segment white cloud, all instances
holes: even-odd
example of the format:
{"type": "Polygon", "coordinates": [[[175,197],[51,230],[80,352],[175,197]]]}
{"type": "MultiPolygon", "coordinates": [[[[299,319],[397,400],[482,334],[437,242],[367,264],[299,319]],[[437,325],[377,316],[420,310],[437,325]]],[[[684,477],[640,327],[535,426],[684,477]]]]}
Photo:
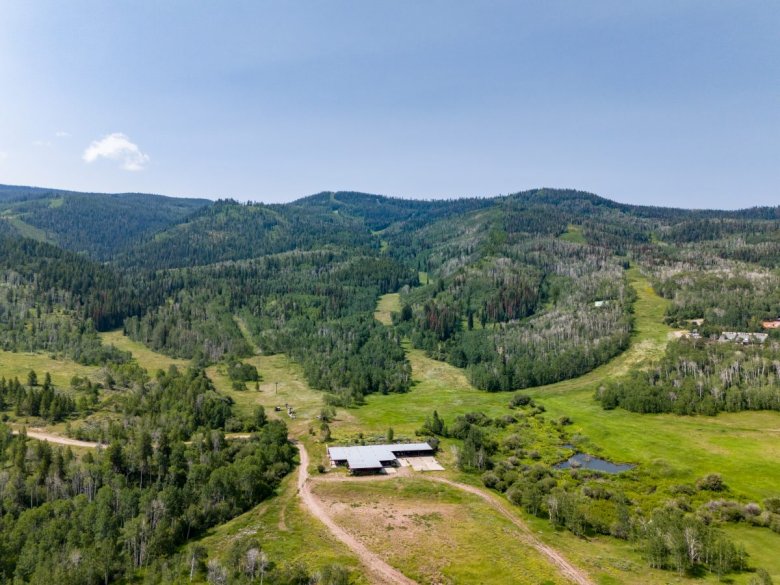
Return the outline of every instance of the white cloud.
{"type": "Polygon", "coordinates": [[[35,146],[50,147],[52,146],[52,142],[50,141],[37,140],[33,142],[34,147],[35,146]]]}
{"type": "Polygon", "coordinates": [[[122,133],[112,133],[98,140],[92,142],[89,147],[85,150],[82,157],[85,162],[90,163],[95,161],[99,158],[103,158],[120,161],[122,169],[130,171],[139,171],[143,169],[150,159],[148,155],[142,152],[136,144],[130,141],[129,137],[122,133]]]}
{"type": "Polygon", "coordinates": [[[70,133],[65,131],[57,131],[55,134],[56,137],[60,138],[69,137],[70,135],[70,133]]]}
{"type": "Polygon", "coordinates": [[[4,151],[0,151],[0,162],[1,162],[8,158],[8,153],[4,151]]]}

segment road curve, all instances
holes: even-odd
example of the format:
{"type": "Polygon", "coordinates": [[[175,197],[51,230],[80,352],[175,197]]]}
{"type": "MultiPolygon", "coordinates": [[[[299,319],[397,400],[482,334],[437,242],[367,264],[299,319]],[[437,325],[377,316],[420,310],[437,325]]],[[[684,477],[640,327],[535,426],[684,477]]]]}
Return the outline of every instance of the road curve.
{"type": "Polygon", "coordinates": [[[338,540],[344,544],[353,552],[375,580],[379,583],[390,585],[417,585],[417,583],[392,567],[339,526],[328,514],[316,496],[311,492],[308,472],[309,458],[304,445],[298,441],[297,445],[300,455],[300,462],[297,486],[300,497],[310,513],[322,522],[338,540]]]}
{"type": "Polygon", "coordinates": [[[498,498],[474,486],[453,481],[445,478],[431,476],[426,479],[447,485],[480,497],[494,509],[515,525],[521,532],[525,541],[532,546],[556,566],[560,573],[574,583],[581,585],[595,585],[584,571],[571,564],[563,555],[551,547],[545,544],[536,537],[524,522],[511,513],[498,498]]]}

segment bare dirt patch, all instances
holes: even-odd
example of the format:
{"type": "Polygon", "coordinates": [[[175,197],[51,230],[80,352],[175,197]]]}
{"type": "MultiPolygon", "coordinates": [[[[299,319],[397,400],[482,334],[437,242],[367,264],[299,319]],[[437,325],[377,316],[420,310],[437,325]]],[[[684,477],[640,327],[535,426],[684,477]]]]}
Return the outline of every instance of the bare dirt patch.
{"type": "Polygon", "coordinates": [[[434,534],[437,554],[430,557],[422,570],[423,574],[422,583],[450,583],[443,572],[453,555],[457,554],[458,542],[447,530],[447,526],[462,520],[462,512],[456,504],[426,503],[424,507],[418,502],[367,500],[351,497],[349,501],[325,501],[328,513],[342,526],[348,526],[352,534],[387,562],[413,555],[419,550],[421,542],[431,541],[434,534]]]}

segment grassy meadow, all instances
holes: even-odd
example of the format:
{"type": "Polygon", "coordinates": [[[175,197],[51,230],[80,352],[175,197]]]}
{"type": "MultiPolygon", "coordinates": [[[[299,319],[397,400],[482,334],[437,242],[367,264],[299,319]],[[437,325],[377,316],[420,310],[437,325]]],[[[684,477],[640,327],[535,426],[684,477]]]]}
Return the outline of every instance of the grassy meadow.
{"type": "Polygon", "coordinates": [[[233,389],[232,382],[226,374],[224,365],[214,365],[206,369],[207,374],[219,391],[231,397],[235,402],[236,413],[240,416],[250,416],[257,405],[263,405],[269,417],[280,417],[287,423],[293,436],[299,436],[307,432],[308,427],[322,408],[322,393],[311,389],[305,379],[299,365],[283,354],[266,356],[255,356],[242,361],[255,366],[260,374],[259,391],[255,389],[255,382],[247,382],[247,391],[237,391],[233,389]],[[289,419],[285,409],[278,413],[274,412],[274,406],[282,406],[289,403],[296,411],[296,419],[289,419]]]}
{"type": "Polygon", "coordinates": [[[121,350],[131,353],[138,362],[141,367],[145,368],[150,375],[154,375],[157,370],[167,371],[172,364],[179,368],[186,369],[190,364],[189,360],[173,358],[154,351],[150,349],[141,343],[133,340],[123,334],[122,329],[99,334],[102,342],[107,345],[112,345],[121,350]]]}
{"type": "MultiPolygon", "coordinates": [[[[570,429],[587,437],[596,451],[616,461],[631,462],[658,468],[682,481],[692,481],[708,472],[719,471],[733,491],[757,499],[780,494],[780,467],[776,463],[780,458],[780,412],[723,413],[715,417],[685,417],[673,415],[644,415],[621,410],[605,411],[592,397],[599,384],[660,357],[672,330],[663,323],[665,301],[654,293],[648,281],[632,270],[629,276],[639,296],[635,305],[635,328],[630,349],[608,363],[578,378],[523,391],[546,407],[550,417],[569,416],[575,423],[570,429]]],[[[487,393],[471,387],[464,370],[427,358],[423,351],[409,348],[408,353],[413,373],[413,386],[409,393],[383,396],[369,394],[365,406],[349,411],[353,416],[333,428],[345,438],[359,432],[382,433],[390,426],[399,434],[412,435],[435,408],[448,422],[461,413],[480,410],[491,416],[506,414],[510,393],[487,393]]]]}
{"type": "Polygon", "coordinates": [[[41,353],[19,353],[0,350],[0,376],[9,379],[18,378],[22,383],[26,383],[28,373],[33,369],[38,376],[38,380],[42,382],[46,372],[50,373],[53,383],[58,389],[67,390],[73,376],[88,377],[93,380],[97,378],[100,368],[95,366],[86,366],[68,359],[54,359],[47,354],[41,353]]]}
{"type": "Polygon", "coordinates": [[[376,310],[374,314],[376,320],[388,326],[392,325],[391,316],[392,312],[399,312],[401,308],[400,301],[400,295],[397,293],[392,293],[381,296],[378,302],[376,310]]]}

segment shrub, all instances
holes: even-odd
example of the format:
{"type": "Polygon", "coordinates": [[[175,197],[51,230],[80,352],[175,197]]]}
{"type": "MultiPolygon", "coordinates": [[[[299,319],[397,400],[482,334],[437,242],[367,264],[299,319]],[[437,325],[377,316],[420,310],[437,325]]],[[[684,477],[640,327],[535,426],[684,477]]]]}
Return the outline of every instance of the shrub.
{"type": "Polygon", "coordinates": [[[720,474],[716,473],[711,473],[702,478],[697,481],[696,486],[700,491],[714,491],[718,492],[726,490],[727,488],[720,474]]]}
{"type": "Polygon", "coordinates": [[[773,498],[768,498],[764,500],[764,506],[766,510],[774,514],[780,514],[780,497],[771,497],[773,498]]]}
{"type": "Polygon", "coordinates": [[[495,473],[491,471],[488,471],[482,474],[482,481],[485,486],[491,489],[495,489],[500,480],[499,476],[495,473]]]}
{"type": "Polygon", "coordinates": [[[523,394],[514,394],[509,403],[509,407],[512,408],[525,406],[532,405],[532,400],[530,396],[523,394]]]}
{"type": "Polygon", "coordinates": [[[759,568],[754,576],[750,579],[749,585],[773,585],[773,581],[770,575],[765,569],[759,568]]]}
{"type": "Polygon", "coordinates": [[[696,489],[692,486],[687,484],[681,484],[669,487],[669,492],[674,495],[693,495],[696,493],[696,489]]]}

